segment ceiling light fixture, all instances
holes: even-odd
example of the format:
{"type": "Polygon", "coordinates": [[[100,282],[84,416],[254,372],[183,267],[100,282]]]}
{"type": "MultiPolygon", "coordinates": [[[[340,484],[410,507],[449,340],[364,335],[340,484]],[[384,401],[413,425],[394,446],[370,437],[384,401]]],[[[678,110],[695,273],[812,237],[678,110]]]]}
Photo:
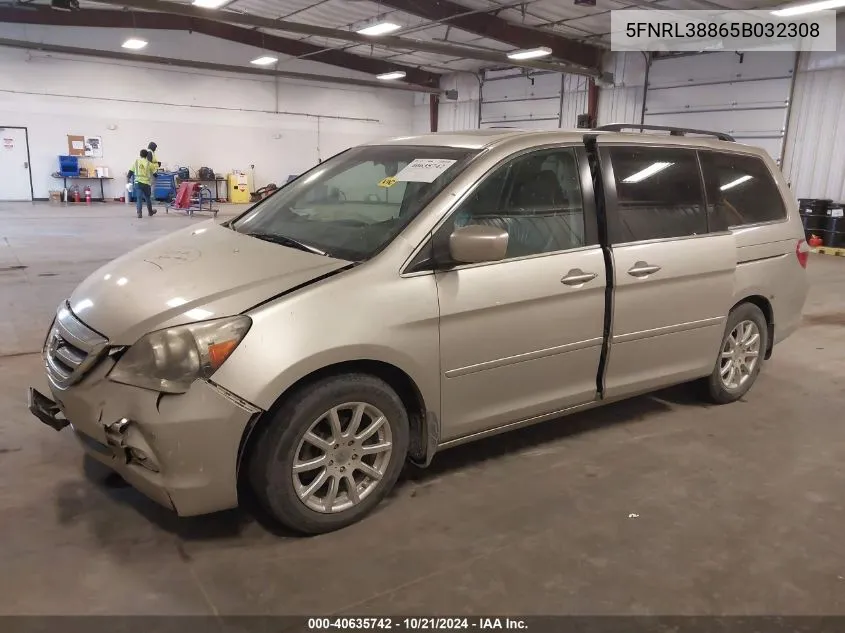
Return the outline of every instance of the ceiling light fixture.
{"type": "Polygon", "coordinates": [[[135,37],[131,37],[122,43],[122,47],[127,49],[134,50],[139,50],[144,48],[149,44],[146,40],[139,38],[135,37]]]}
{"type": "Polygon", "coordinates": [[[377,79],[382,80],[390,80],[401,79],[406,76],[406,72],[402,71],[394,71],[390,72],[377,75],[377,79]]]}
{"type": "Polygon", "coordinates": [[[271,56],[262,56],[252,60],[250,63],[261,66],[265,66],[273,64],[277,62],[278,58],[271,56]]]}
{"type": "Polygon", "coordinates": [[[508,58],[516,60],[524,60],[537,58],[551,55],[552,51],[549,47],[538,47],[536,48],[519,50],[511,52],[507,54],[508,58]]]}
{"type": "Polygon", "coordinates": [[[400,25],[390,22],[378,22],[357,31],[358,34],[369,36],[378,36],[393,32],[401,28],[400,25]]]}
{"type": "Polygon", "coordinates": [[[806,14],[826,10],[832,10],[845,7],[845,0],[823,0],[799,5],[794,5],[771,11],[772,14],[781,17],[786,17],[806,14]]]}
{"type": "Polygon", "coordinates": [[[193,0],[193,5],[198,7],[211,9],[215,9],[219,8],[228,2],[230,0],[193,0]]]}
{"type": "Polygon", "coordinates": [[[637,183],[649,178],[659,172],[664,170],[674,163],[669,162],[654,162],[654,163],[624,179],[623,182],[630,184],[637,183]]]}

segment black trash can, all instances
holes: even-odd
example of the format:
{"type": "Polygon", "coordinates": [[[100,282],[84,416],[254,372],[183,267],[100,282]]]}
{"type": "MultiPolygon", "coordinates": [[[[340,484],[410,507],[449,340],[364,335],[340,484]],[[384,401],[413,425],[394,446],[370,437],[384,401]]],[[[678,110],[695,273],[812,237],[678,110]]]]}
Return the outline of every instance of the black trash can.
{"type": "Polygon", "coordinates": [[[823,245],[832,248],[845,248],[845,216],[845,204],[841,203],[833,203],[828,210],[829,214],[825,222],[825,229],[822,236],[823,240],[823,245]]]}
{"type": "Polygon", "coordinates": [[[799,213],[801,217],[806,239],[808,240],[813,235],[821,237],[824,232],[827,228],[827,222],[832,201],[828,199],[799,199],[799,213]]]}

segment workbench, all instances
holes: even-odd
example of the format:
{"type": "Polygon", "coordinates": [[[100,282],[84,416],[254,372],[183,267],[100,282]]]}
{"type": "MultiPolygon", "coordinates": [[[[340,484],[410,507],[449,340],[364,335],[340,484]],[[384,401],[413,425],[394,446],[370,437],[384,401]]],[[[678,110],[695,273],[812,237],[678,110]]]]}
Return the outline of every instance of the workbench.
{"type": "Polygon", "coordinates": [[[104,180],[113,180],[113,177],[99,177],[95,176],[91,177],[75,176],[71,176],[53,175],[54,178],[63,180],[63,188],[67,190],[67,184],[68,180],[81,180],[83,181],[98,180],[100,185],[101,195],[99,200],[92,198],[94,200],[102,202],[107,202],[104,193],[104,180]]]}

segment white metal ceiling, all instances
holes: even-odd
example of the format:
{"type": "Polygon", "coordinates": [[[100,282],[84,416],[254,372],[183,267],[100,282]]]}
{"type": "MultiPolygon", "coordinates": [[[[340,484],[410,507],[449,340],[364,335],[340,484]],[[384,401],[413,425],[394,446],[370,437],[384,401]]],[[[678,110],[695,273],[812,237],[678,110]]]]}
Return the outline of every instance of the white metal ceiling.
{"type": "MultiPolygon", "coordinates": [[[[467,8],[468,12],[490,12],[507,21],[541,30],[550,30],[562,36],[603,46],[609,46],[610,10],[626,8],[681,9],[729,8],[734,9],[767,8],[782,4],[785,0],[597,0],[595,7],[576,6],[573,0],[451,0],[467,8]]],[[[233,0],[224,7],[226,11],[234,11],[272,19],[279,19],[339,29],[357,30],[375,21],[389,20],[402,26],[395,34],[411,39],[439,40],[499,51],[513,49],[512,45],[390,8],[377,0],[233,0]]],[[[346,51],[362,56],[372,56],[435,72],[478,69],[489,64],[483,62],[428,53],[391,50],[374,45],[361,45],[344,41],[272,30],[266,32],[290,38],[305,40],[318,45],[346,51]]],[[[92,0],[83,0],[80,5],[103,7],[92,0]]],[[[174,0],[188,4],[192,0],[174,0]]]]}

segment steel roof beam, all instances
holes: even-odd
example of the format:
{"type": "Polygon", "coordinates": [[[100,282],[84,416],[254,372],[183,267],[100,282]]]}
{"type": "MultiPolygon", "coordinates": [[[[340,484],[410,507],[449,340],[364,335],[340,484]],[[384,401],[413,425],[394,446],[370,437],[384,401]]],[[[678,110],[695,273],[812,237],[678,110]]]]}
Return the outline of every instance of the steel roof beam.
{"type": "Polygon", "coordinates": [[[191,31],[295,57],[306,55],[312,60],[368,74],[375,75],[396,70],[405,70],[407,82],[435,87],[439,85],[439,75],[434,73],[372,57],[365,57],[338,50],[328,50],[312,43],[281,37],[217,21],[163,13],[118,11],[109,9],[86,9],[70,12],[60,12],[44,7],[30,6],[25,9],[19,8],[0,7],[0,22],[39,25],[141,29],[191,31]]]}
{"type": "Polygon", "coordinates": [[[162,0],[96,0],[97,3],[218,21],[260,28],[277,30],[388,48],[425,52],[452,57],[463,58],[489,62],[493,64],[522,67],[592,76],[601,76],[597,68],[585,68],[562,62],[544,62],[533,60],[510,60],[504,52],[486,50],[464,45],[411,39],[397,36],[385,36],[371,37],[352,31],[313,25],[294,21],[278,20],[226,10],[214,10],[162,0]]]}
{"type": "Polygon", "coordinates": [[[274,70],[257,67],[239,66],[173,58],[168,58],[115,51],[82,48],[20,40],[0,38],[0,47],[6,47],[88,57],[93,57],[185,68],[190,68],[239,74],[284,78],[323,83],[351,85],[365,87],[437,94],[441,92],[439,88],[401,83],[317,74],[274,70]]]}

